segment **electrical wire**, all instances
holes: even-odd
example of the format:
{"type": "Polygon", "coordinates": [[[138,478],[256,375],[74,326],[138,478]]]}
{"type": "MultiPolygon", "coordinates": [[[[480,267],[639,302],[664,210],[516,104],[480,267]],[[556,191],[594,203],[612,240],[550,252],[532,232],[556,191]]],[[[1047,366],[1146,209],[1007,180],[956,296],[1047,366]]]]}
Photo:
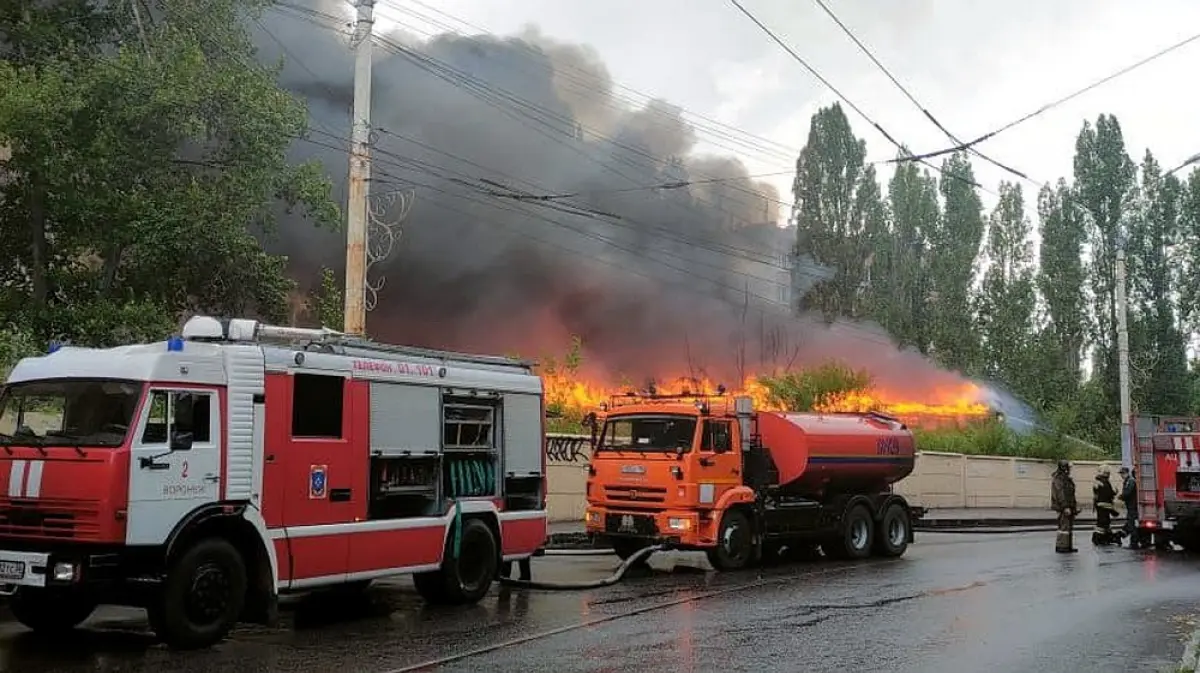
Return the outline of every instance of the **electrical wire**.
{"type": "MultiPolygon", "coordinates": [[[[915,97],[846,24],[832,11],[824,0],[813,0],[817,4],[916,108],[952,142],[956,144],[962,144],[961,140],[949,130],[920,102],[915,97]]],[[[1040,182],[1031,178],[1025,173],[998,161],[984,154],[973,148],[966,148],[970,153],[1017,177],[1030,182],[1039,188],[1045,185],[1040,182]]]]}
{"type": "MultiPolygon", "coordinates": [[[[748,150],[792,164],[800,150],[719,121],[680,106],[680,111],[689,117],[688,121],[699,131],[741,146],[742,150],[724,147],[731,151],[739,152],[748,150]]],[[[614,91],[607,92],[614,99],[635,108],[642,108],[653,116],[662,118],[665,124],[674,124],[677,119],[661,110],[647,106],[647,103],[658,98],[616,81],[611,81],[614,91]]],[[[595,94],[594,73],[590,73],[568,62],[556,62],[551,66],[545,63],[545,68],[553,70],[557,79],[576,84],[580,94],[595,94]]],[[[447,32],[461,34],[455,27],[414,10],[410,7],[389,3],[376,5],[378,10],[381,6],[415,17],[447,32]]],[[[415,4],[483,34],[494,34],[494,32],[418,0],[407,0],[411,4],[415,4]]],[[[546,53],[522,40],[505,44],[514,47],[533,57],[527,62],[544,64],[546,53]]],[[[419,32],[414,26],[406,25],[411,30],[419,32]]],[[[608,106],[620,112],[626,111],[613,106],[608,106]]],[[[509,65],[502,60],[501,65],[509,65]]]]}
{"type": "Polygon", "coordinates": [[[895,158],[891,162],[921,161],[943,155],[966,150],[992,138],[999,134],[1051,110],[1099,87],[1171,53],[1200,39],[1200,32],[1179,42],[1173,44],[1065,96],[1050,102],[1023,116],[996,129],[964,143],[960,143],[955,146],[936,151],[895,158]]]}
{"type": "MultiPolygon", "coordinates": [[[[903,155],[911,155],[911,151],[830,82],[793,49],[737,0],[729,0],[733,5],[813,76],[873,127],[903,155]]],[[[986,188],[976,182],[954,172],[945,170],[923,160],[917,161],[946,177],[968,183],[972,186],[994,195],[994,191],[986,188]]]]}

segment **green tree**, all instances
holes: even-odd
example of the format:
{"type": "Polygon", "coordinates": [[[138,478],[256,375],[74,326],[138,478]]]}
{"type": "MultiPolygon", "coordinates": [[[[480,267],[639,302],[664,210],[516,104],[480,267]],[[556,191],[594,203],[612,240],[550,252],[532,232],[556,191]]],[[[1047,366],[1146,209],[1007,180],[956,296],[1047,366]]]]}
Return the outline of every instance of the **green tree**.
{"type": "Polygon", "coordinates": [[[1129,216],[1128,281],[1131,321],[1131,360],[1140,374],[1137,389],[1133,391],[1138,408],[1156,413],[1175,414],[1185,413],[1189,406],[1189,380],[1184,335],[1178,326],[1174,290],[1178,278],[1174,258],[1181,235],[1180,213],[1182,186],[1174,176],[1163,176],[1161,167],[1148,150],[1142,163],[1140,191],[1129,216]]]}
{"type": "Polygon", "coordinates": [[[978,303],[980,332],[983,338],[984,372],[1010,386],[1023,395],[1033,388],[1029,385],[1039,374],[1029,370],[1034,324],[1035,292],[1030,223],[1025,213],[1024,201],[1020,185],[1002,181],[999,190],[999,200],[991,215],[986,249],[989,265],[984,275],[978,303]]]}
{"type": "Polygon", "coordinates": [[[1087,336],[1089,316],[1085,302],[1085,273],[1082,257],[1086,233],[1083,216],[1079,211],[1073,192],[1064,180],[1060,179],[1054,187],[1044,186],[1039,195],[1038,206],[1041,240],[1037,285],[1045,304],[1047,320],[1041,343],[1045,358],[1041,370],[1048,380],[1057,382],[1055,389],[1044,388],[1046,404],[1054,404],[1073,396],[1081,381],[1081,359],[1087,336]]]}
{"type": "Polygon", "coordinates": [[[332,269],[322,267],[321,272],[320,283],[318,288],[311,293],[310,304],[313,315],[317,320],[320,326],[340,332],[344,327],[344,291],[332,269]]]}
{"type": "Polygon", "coordinates": [[[886,232],[886,216],[874,167],[865,163],[865,142],[855,137],[841,106],[836,104],[818,111],[811,120],[809,138],[797,161],[793,192],[796,204],[794,215],[797,228],[797,252],[833,269],[833,277],[819,283],[801,299],[801,308],[821,311],[828,318],[843,316],[858,317],[866,311],[862,293],[866,282],[866,265],[872,250],[872,243],[886,232]]]}
{"type": "Polygon", "coordinates": [[[936,180],[925,171],[920,171],[915,163],[903,163],[898,166],[888,187],[891,222],[890,235],[880,237],[876,248],[871,280],[874,303],[872,314],[900,344],[914,347],[923,352],[929,349],[928,295],[929,291],[929,256],[927,233],[936,229],[940,215],[936,180]]]}
{"type": "Polygon", "coordinates": [[[1080,204],[1088,214],[1086,225],[1090,258],[1090,283],[1093,295],[1094,341],[1097,347],[1097,372],[1114,414],[1118,407],[1116,353],[1116,310],[1114,288],[1114,272],[1115,254],[1118,238],[1134,185],[1135,167],[1126,152],[1121,127],[1113,115],[1100,115],[1094,126],[1086,121],[1077,138],[1074,165],[1076,191],[1080,204]]]}
{"type": "Polygon", "coordinates": [[[930,248],[931,320],[931,351],[939,362],[948,367],[969,374],[977,373],[980,368],[980,347],[977,328],[972,317],[972,285],[976,272],[976,263],[984,233],[983,205],[976,190],[972,167],[965,153],[952,154],[943,164],[940,191],[944,200],[943,216],[929,235],[930,248]]]}
{"type": "Polygon", "coordinates": [[[0,35],[6,35],[5,50],[20,57],[0,62],[0,144],[11,148],[0,190],[0,253],[12,260],[1,279],[0,316],[30,325],[43,336],[59,333],[74,339],[103,343],[123,339],[130,328],[121,322],[136,314],[148,330],[174,324],[175,316],[186,310],[280,318],[292,285],[285,273],[286,260],[266,254],[253,233],[273,234],[278,212],[300,207],[324,224],[338,220],[329,185],[315,163],[292,166],[285,155],[291,141],[306,131],[305,107],[276,84],[276,72],[258,67],[244,23],[265,5],[255,0],[159,0],[149,15],[133,15],[138,4],[39,3],[22,0],[0,15],[0,35]],[[83,317],[93,322],[80,334],[83,317]],[[66,7],[74,21],[61,21],[66,7]]]}

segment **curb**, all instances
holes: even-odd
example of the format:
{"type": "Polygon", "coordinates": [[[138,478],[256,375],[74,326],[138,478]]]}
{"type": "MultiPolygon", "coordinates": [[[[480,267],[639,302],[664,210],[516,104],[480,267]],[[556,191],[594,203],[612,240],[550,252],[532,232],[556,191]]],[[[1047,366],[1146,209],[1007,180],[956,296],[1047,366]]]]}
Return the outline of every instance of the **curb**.
{"type": "MultiPolygon", "coordinates": [[[[914,532],[978,532],[983,533],[1018,532],[1036,532],[1057,528],[1057,518],[953,518],[931,519],[914,522],[913,528],[914,532]]],[[[600,550],[612,548],[608,544],[581,531],[549,533],[544,549],[549,550],[600,550]]],[[[1095,525],[1095,518],[1076,518],[1075,527],[1095,525]]],[[[1118,521],[1123,523],[1123,519],[1113,519],[1113,529],[1119,529],[1118,521]]]]}
{"type": "Polygon", "coordinates": [[[1177,669],[1177,673],[1195,673],[1200,666],[1200,628],[1192,634],[1187,643],[1177,669]]]}
{"type": "MultiPolygon", "coordinates": [[[[1045,517],[1043,518],[944,518],[920,520],[913,523],[913,529],[919,531],[946,528],[953,528],[957,529],[978,527],[991,528],[1030,527],[1057,526],[1057,517],[1045,517]]],[[[1077,517],[1074,522],[1076,527],[1083,525],[1093,525],[1097,522],[1093,515],[1092,517],[1077,517]]],[[[1112,523],[1115,528],[1118,522],[1123,523],[1124,519],[1113,519],[1112,523]]]]}

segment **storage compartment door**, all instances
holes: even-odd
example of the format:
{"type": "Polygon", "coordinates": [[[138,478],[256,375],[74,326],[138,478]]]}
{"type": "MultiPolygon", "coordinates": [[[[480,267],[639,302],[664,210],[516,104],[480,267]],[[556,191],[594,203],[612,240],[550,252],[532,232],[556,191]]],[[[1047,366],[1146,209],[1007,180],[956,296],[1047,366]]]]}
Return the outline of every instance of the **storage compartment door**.
{"type": "Polygon", "coordinates": [[[540,395],[505,393],[503,397],[503,469],[506,476],[526,476],[542,474],[542,412],[540,395]]]}
{"type": "Polygon", "coordinates": [[[378,382],[372,382],[370,394],[370,449],[372,454],[384,456],[435,454],[439,452],[442,426],[439,388],[434,387],[378,382]]]}

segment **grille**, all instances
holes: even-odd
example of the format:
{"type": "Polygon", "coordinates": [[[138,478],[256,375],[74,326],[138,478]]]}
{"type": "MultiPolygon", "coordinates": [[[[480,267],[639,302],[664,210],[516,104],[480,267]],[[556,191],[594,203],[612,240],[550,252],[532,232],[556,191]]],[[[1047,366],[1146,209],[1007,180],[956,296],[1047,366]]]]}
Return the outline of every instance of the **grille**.
{"type": "Polygon", "coordinates": [[[655,536],[658,532],[653,516],[625,513],[609,513],[606,516],[605,527],[606,533],[623,534],[629,534],[645,536],[655,536]]]}
{"type": "Polygon", "coordinates": [[[99,504],[90,501],[38,498],[34,499],[0,499],[0,537],[40,538],[62,540],[90,540],[99,538],[99,504]]]}
{"type": "Polygon", "coordinates": [[[626,502],[649,502],[660,503],[665,501],[667,489],[660,487],[648,487],[606,486],[604,488],[606,498],[611,501],[626,502]]]}

